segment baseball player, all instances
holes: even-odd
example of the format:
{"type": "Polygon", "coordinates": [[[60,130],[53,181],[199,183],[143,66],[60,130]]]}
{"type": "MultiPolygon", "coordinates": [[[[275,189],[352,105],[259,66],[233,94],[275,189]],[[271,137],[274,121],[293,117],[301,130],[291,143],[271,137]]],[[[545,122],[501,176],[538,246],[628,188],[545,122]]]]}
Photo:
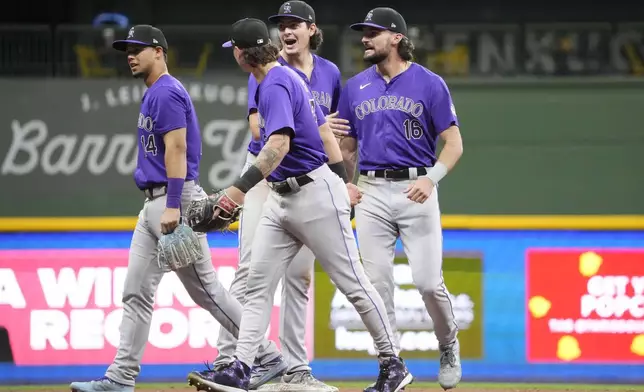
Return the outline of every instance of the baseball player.
{"type": "Polygon", "coordinates": [[[389,322],[381,299],[362,269],[349,217],[351,206],[360,200],[356,187],[348,181],[340,150],[335,138],[305,81],[294,70],[278,63],[279,49],[270,43],[268,29],[261,20],[246,18],[233,24],[231,38],[223,47],[233,47],[234,57],[242,69],[253,74],[259,83],[257,97],[260,134],[264,144],[255,162],[224,194],[220,203],[222,210],[232,204],[243,205],[245,194],[265,178],[271,189],[255,234],[240,332],[233,361],[217,369],[191,373],[188,378],[194,385],[224,392],[248,391],[251,368],[258,343],[268,326],[270,309],[278,282],[303,244],[311,250],[337,287],[354,305],[374,339],[382,358],[378,385],[384,390],[398,391],[413,380],[395,349],[389,322]]]}
{"type": "MultiPolygon", "coordinates": [[[[130,30],[127,39],[113,42],[113,48],[126,52],[133,76],[143,79],[148,88],[143,96],[138,122],[138,136],[139,144],[137,166],[134,173],[135,182],[147,198],[141,211],[132,238],[123,295],[123,317],[120,328],[120,341],[115,359],[102,379],[86,382],[73,382],[70,386],[73,391],[86,392],[103,391],[134,392],[135,380],[140,371],[140,364],[150,329],[155,293],[164,272],[157,260],[157,245],[161,237],[178,229],[182,210],[186,209],[190,202],[208,196],[197,183],[201,153],[201,139],[197,116],[189,95],[181,83],[167,72],[166,59],[167,41],[160,29],[147,25],[136,25],[130,30]]],[[[203,257],[192,264],[176,271],[190,296],[201,307],[208,310],[225,329],[237,334],[242,314],[242,306],[217,280],[205,234],[201,234],[199,240],[203,257]]],[[[274,344],[264,341],[267,352],[259,352],[260,357],[279,355],[274,344]]]]}
{"type": "MultiPolygon", "coordinates": [[[[335,64],[311,52],[319,47],[322,41],[321,31],[316,27],[315,13],[311,6],[302,1],[290,1],[281,5],[276,15],[270,17],[269,21],[278,24],[281,48],[278,60],[280,64],[291,67],[309,86],[317,103],[325,116],[343,130],[349,128],[334,117],[341,90],[341,73],[335,64]]],[[[280,335],[281,349],[288,364],[288,370],[281,380],[285,385],[275,386],[282,391],[287,390],[291,384],[300,389],[304,386],[318,390],[337,391],[337,388],[329,386],[314,378],[309,365],[305,343],[305,334],[308,294],[315,257],[307,246],[303,246],[287,268],[282,287],[280,322],[280,335]]],[[[246,284],[254,234],[270,189],[265,179],[246,193],[239,229],[239,267],[230,289],[231,293],[241,302],[245,301],[246,284]]],[[[250,73],[248,84],[248,97],[249,123],[254,136],[249,145],[244,171],[255,162],[260,149],[256,93],[258,84],[254,76],[250,73]]],[[[221,328],[218,344],[220,354],[214,365],[229,362],[234,352],[236,342],[230,333],[221,328]]],[[[281,369],[281,365],[267,368],[255,362],[249,388],[253,389],[280,374],[273,373],[281,369]]]]}
{"type": "MultiPolygon", "coordinates": [[[[454,167],[462,153],[462,141],[458,121],[448,88],[442,78],[420,65],[412,62],[413,45],[407,36],[406,22],[400,14],[391,8],[375,8],[368,12],[363,22],[352,25],[352,29],[363,32],[362,42],[365,48],[364,57],[372,66],[348,80],[342,93],[339,106],[339,117],[349,120],[351,131],[340,143],[350,175],[355,170],[357,150],[360,157],[358,187],[363,193],[363,200],[356,208],[356,228],[365,271],[385,302],[389,318],[395,326],[393,265],[395,242],[400,237],[412,270],[413,278],[433,322],[440,352],[439,384],[445,389],[454,388],[462,378],[457,335],[458,330],[449,296],[442,277],[442,234],[437,189],[438,182],[454,167]],[[446,143],[437,160],[436,145],[439,137],[446,143]]],[[[396,351],[400,344],[396,339],[396,351]]]]}

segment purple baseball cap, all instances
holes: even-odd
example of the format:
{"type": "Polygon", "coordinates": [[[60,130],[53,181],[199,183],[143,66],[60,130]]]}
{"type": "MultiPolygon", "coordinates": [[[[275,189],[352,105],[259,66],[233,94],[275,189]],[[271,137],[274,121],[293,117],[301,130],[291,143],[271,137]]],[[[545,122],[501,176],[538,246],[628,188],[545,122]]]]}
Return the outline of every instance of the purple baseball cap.
{"type": "Polygon", "coordinates": [[[166,39],[161,30],[155,27],[148,25],[137,25],[132,27],[129,31],[126,39],[114,41],[112,45],[113,48],[120,51],[125,51],[128,44],[134,44],[153,47],[161,47],[165,51],[167,51],[168,47],[166,39]]]}
{"type": "Polygon", "coordinates": [[[402,15],[393,9],[388,7],[379,7],[373,9],[368,12],[363,22],[352,24],[350,28],[356,31],[361,31],[366,27],[370,27],[382,30],[387,30],[407,36],[407,25],[402,15]]]}

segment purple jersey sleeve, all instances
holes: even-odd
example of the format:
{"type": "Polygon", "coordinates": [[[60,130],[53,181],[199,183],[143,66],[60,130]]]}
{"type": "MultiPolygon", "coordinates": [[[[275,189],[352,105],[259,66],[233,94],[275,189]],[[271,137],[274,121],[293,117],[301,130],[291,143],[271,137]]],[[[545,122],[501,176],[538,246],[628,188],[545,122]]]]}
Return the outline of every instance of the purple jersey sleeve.
{"type": "Polygon", "coordinates": [[[265,140],[267,140],[273,132],[285,128],[290,128],[295,132],[292,103],[288,92],[284,86],[275,84],[262,87],[261,104],[262,112],[260,113],[264,120],[265,140]]]}
{"type": "Polygon", "coordinates": [[[339,72],[338,72],[335,77],[335,82],[334,84],[332,98],[330,112],[333,113],[337,111],[340,97],[342,90],[341,80],[341,76],[339,72]]]}
{"type": "Polygon", "coordinates": [[[312,103],[315,107],[314,112],[317,121],[318,127],[321,126],[327,122],[324,114],[322,111],[320,106],[314,101],[312,103]]]}
{"type": "Polygon", "coordinates": [[[338,113],[338,118],[345,119],[349,121],[349,126],[350,128],[348,136],[355,138],[357,138],[357,134],[355,130],[355,122],[354,118],[353,113],[350,107],[350,100],[348,94],[349,90],[346,87],[341,91],[340,96],[338,103],[337,109],[338,113]]]}
{"type": "Polygon", "coordinates": [[[458,121],[455,109],[448,87],[442,78],[439,78],[437,82],[435,83],[432,91],[430,111],[432,122],[436,130],[440,133],[454,125],[458,126],[458,121]]]}
{"type": "Polygon", "coordinates": [[[156,90],[150,102],[150,114],[154,122],[154,132],[158,134],[164,134],[170,131],[182,128],[187,128],[187,109],[185,100],[175,89],[165,88],[156,90]]]}
{"type": "Polygon", "coordinates": [[[248,89],[248,115],[252,114],[252,113],[257,111],[256,93],[258,86],[256,78],[251,74],[249,76],[247,91],[248,89]]]}

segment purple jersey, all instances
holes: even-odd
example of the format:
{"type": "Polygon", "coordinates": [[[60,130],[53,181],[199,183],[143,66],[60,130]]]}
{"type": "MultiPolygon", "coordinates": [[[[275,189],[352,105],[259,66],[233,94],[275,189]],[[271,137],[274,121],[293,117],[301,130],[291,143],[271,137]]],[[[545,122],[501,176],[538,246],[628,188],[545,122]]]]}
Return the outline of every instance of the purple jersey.
{"type": "MultiPolygon", "coordinates": [[[[332,62],[323,58],[313,54],[313,68],[310,81],[304,73],[289,65],[284,58],[280,56],[278,60],[281,64],[294,70],[308,85],[316,102],[325,116],[336,111],[342,88],[341,81],[341,74],[337,66],[332,62]]],[[[257,110],[257,106],[255,94],[257,89],[257,82],[254,76],[251,74],[248,81],[248,113],[250,114],[257,110]]],[[[251,140],[248,150],[256,156],[261,149],[261,144],[259,141],[251,140]]]]}
{"type": "Polygon", "coordinates": [[[358,139],[359,170],[398,169],[416,167],[432,167],[437,159],[436,149],[437,139],[440,133],[458,122],[451,96],[447,86],[441,77],[413,62],[409,68],[386,83],[384,79],[376,70],[374,65],[348,80],[342,92],[338,109],[339,113],[338,117],[349,120],[351,128],[351,136],[358,139]]]}
{"type": "Polygon", "coordinates": [[[267,178],[268,182],[283,181],[287,178],[303,175],[319,167],[328,161],[318,127],[327,122],[319,106],[315,101],[311,92],[304,81],[289,67],[277,66],[270,70],[258,87],[258,112],[261,138],[264,144],[273,132],[287,127],[293,129],[294,133],[289,151],[280,164],[267,178]]]}
{"type": "Polygon", "coordinates": [[[165,164],[165,146],[163,138],[167,132],[186,127],[187,159],[187,172],[186,181],[199,179],[199,166],[202,150],[199,124],[193,104],[188,93],[180,81],[169,75],[162,75],[144,94],[142,100],[138,122],[138,139],[139,143],[137,165],[134,174],[135,183],[141,189],[167,183],[167,176],[165,164]]]}

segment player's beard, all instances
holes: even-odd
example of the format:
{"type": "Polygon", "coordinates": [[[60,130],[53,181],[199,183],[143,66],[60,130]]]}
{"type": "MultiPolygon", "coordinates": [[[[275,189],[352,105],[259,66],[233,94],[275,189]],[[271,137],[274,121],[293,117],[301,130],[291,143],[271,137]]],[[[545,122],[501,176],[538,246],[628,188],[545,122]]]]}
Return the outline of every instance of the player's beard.
{"type": "Polygon", "coordinates": [[[378,64],[387,59],[388,55],[388,53],[379,52],[375,52],[373,55],[367,56],[364,57],[364,60],[372,64],[378,64]]]}

